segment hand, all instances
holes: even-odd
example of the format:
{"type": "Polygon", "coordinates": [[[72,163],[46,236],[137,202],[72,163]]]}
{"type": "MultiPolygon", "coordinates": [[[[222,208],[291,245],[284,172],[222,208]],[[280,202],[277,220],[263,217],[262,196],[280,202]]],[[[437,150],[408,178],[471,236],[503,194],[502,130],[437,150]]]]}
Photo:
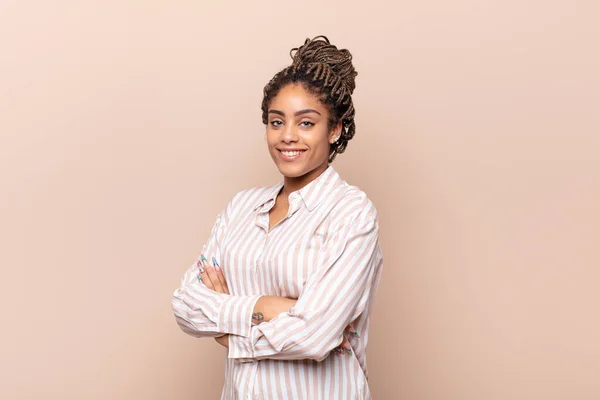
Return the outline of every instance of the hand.
{"type": "MultiPolygon", "coordinates": [[[[210,265],[207,259],[202,255],[198,265],[199,271],[199,276],[202,282],[210,289],[223,294],[230,294],[228,288],[223,272],[216,259],[212,256],[212,261],[213,265],[210,265]]],[[[216,342],[227,348],[229,343],[229,335],[227,334],[214,338],[216,342]]]]}
{"type": "Polygon", "coordinates": [[[225,335],[219,337],[215,337],[215,340],[220,344],[226,348],[228,348],[229,340],[229,334],[225,334],[225,335]]]}
{"type": "Polygon", "coordinates": [[[349,324],[344,331],[344,335],[342,343],[331,351],[336,354],[341,354],[346,353],[350,355],[352,354],[352,347],[346,335],[351,335],[356,338],[360,337],[354,328],[349,324]]]}
{"type": "Polygon", "coordinates": [[[210,265],[207,259],[201,254],[201,259],[198,264],[199,272],[199,276],[202,282],[210,289],[220,293],[226,294],[230,294],[223,272],[216,259],[212,256],[212,261],[213,265],[210,265]]]}

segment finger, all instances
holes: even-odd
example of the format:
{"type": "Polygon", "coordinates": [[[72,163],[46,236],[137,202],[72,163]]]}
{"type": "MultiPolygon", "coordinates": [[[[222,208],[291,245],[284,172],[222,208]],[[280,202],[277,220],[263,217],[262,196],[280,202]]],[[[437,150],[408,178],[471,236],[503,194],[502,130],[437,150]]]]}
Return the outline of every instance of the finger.
{"type": "Polygon", "coordinates": [[[336,354],[346,354],[351,355],[352,353],[352,348],[350,347],[345,347],[343,344],[333,349],[332,352],[336,354]]]}
{"type": "Polygon", "coordinates": [[[204,285],[210,289],[215,291],[215,288],[206,271],[206,264],[204,263],[205,257],[201,254],[201,259],[197,261],[197,265],[199,270],[199,277],[204,285]]]}
{"type": "Polygon", "coordinates": [[[342,350],[343,352],[343,346],[342,346],[344,342],[345,338],[343,338],[341,343],[336,347],[332,350],[333,352],[340,353],[342,350]]]}
{"type": "Polygon", "coordinates": [[[349,325],[345,328],[345,332],[350,334],[355,337],[360,338],[360,337],[357,331],[350,325],[349,325]]]}
{"type": "Polygon", "coordinates": [[[221,292],[220,284],[213,271],[208,261],[204,255],[202,255],[201,260],[203,268],[205,272],[202,276],[203,281],[210,282],[210,288],[215,291],[221,292]]]}
{"type": "Polygon", "coordinates": [[[230,294],[223,272],[221,268],[217,266],[216,268],[216,272],[217,276],[222,288],[223,288],[223,292],[227,294],[230,294]]]}
{"type": "Polygon", "coordinates": [[[205,268],[206,272],[214,287],[214,290],[220,293],[224,293],[224,290],[218,278],[215,268],[208,264],[208,261],[205,261],[205,268]]]}
{"type": "Polygon", "coordinates": [[[345,337],[340,347],[344,350],[342,351],[346,352],[348,354],[352,354],[352,347],[348,340],[345,337]]]}
{"type": "Polygon", "coordinates": [[[344,335],[342,341],[336,348],[332,349],[332,352],[336,354],[346,354],[351,355],[352,353],[352,347],[348,340],[344,335]]]}
{"type": "Polygon", "coordinates": [[[226,280],[224,276],[222,268],[220,266],[216,260],[215,257],[212,257],[213,267],[214,265],[217,275],[218,279],[221,285],[224,290],[224,293],[229,294],[230,294],[229,291],[226,280]]]}
{"type": "Polygon", "coordinates": [[[344,339],[341,345],[339,346],[345,349],[347,349],[351,348],[350,344],[347,338],[344,338],[344,339]]]}

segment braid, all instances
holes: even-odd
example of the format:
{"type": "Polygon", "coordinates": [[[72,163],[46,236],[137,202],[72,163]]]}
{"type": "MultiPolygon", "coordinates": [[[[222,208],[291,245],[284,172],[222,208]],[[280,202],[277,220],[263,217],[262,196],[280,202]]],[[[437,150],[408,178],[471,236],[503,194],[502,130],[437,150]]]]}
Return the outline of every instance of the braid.
{"type": "Polygon", "coordinates": [[[268,106],[270,102],[285,85],[292,83],[301,83],[312,94],[317,95],[330,112],[329,130],[341,120],[342,122],[342,131],[338,140],[331,145],[328,161],[332,162],[338,153],[343,153],[349,141],[355,136],[355,124],[354,120],[355,112],[351,96],[355,88],[355,78],[357,74],[351,62],[352,57],[349,51],[345,49],[339,49],[330,43],[327,37],[321,35],[311,39],[306,39],[304,45],[291,49],[290,56],[293,61],[291,65],[278,72],[267,84],[263,91],[263,100],[261,106],[263,123],[268,124],[268,106]]]}

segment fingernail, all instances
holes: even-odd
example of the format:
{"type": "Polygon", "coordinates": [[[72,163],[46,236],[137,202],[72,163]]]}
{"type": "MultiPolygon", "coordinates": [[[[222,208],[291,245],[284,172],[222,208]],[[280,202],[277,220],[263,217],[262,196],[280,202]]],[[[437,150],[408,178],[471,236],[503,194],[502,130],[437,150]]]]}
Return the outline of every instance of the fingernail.
{"type": "Polygon", "coordinates": [[[217,261],[213,255],[212,260],[213,266],[219,267],[219,265],[217,261]]]}
{"type": "Polygon", "coordinates": [[[207,261],[207,260],[204,255],[201,255],[201,260],[203,261],[207,261]]]}
{"type": "Polygon", "coordinates": [[[352,355],[352,350],[351,349],[347,349],[347,351],[348,355],[352,355]]]}

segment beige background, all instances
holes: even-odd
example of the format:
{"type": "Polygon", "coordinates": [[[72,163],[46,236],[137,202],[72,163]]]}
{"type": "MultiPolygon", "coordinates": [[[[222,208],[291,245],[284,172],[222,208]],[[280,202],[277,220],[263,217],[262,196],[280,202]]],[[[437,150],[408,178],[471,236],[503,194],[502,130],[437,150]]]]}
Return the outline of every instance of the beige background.
{"type": "Polygon", "coordinates": [[[1,1],[0,5],[0,151],[2,306],[0,399],[217,399],[222,383],[224,349],[211,340],[195,340],[180,332],[170,311],[171,294],[208,235],[216,215],[236,191],[256,185],[270,185],[281,179],[266,150],[259,108],[264,83],[290,60],[287,52],[310,36],[327,34],[335,45],[352,50],[359,73],[355,95],[357,136],[333,164],[344,178],[367,192],[380,211],[385,268],[373,316],[369,353],[370,381],[375,399],[444,400],[600,399],[599,243],[600,231],[600,58],[598,51],[600,5],[594,1],[450,1],[280,2],[86,1],[1,1]]]}

